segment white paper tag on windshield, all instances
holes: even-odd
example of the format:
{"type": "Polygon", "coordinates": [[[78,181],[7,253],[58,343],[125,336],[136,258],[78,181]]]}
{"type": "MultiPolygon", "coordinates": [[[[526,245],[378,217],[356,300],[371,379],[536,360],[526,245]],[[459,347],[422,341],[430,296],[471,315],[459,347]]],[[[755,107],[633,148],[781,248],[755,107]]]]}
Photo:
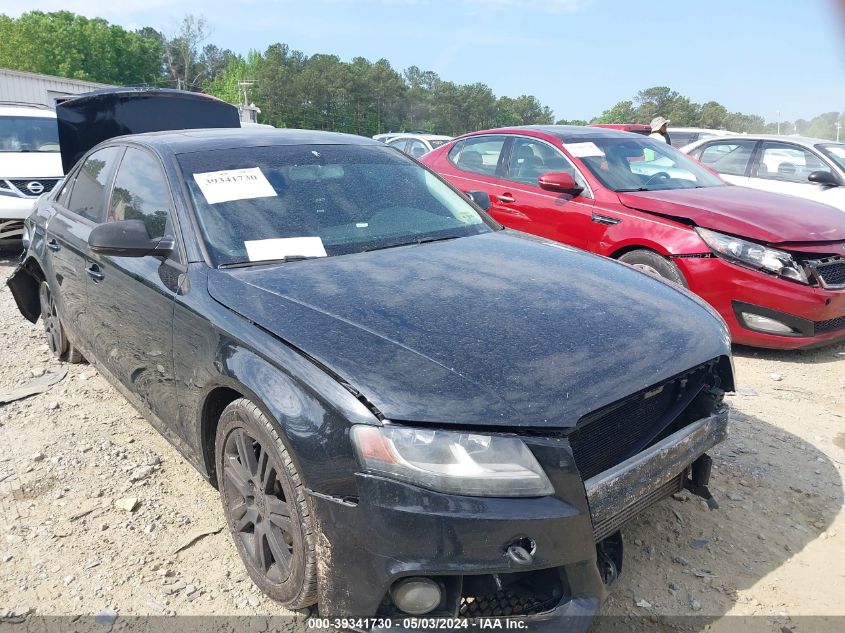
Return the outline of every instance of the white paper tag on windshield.
{"type": "Polygon", "coordinates": [[[845,158],[845,147],[841,146],[828,146],[824,149],[826,149],[832,153],[836,156],[840,158],[845,158]]]}
{"type": "Polygon", "coordinates": [[[326,257],[327,253],[320,237],[297,237],[293,238],[277,238],[261,240],[245,241],[244,243],[249,261],[264,261],[296,256],[309,257],[326,257]]]}
{"type": "Polygon", "coordinates": [[[605,155],[603,151],[592,142],[580,142],[576,143],[568,143],[564,145],[571,155],[579,158],[586,157],[604,157],[605,155]]]}
{"type": "Polygon", "coordinates": [[[278,194],[258,167],[242,169],[200,173],[192,174],[206,200],[209,204],[265,197],[274,197],[278,194]]]}

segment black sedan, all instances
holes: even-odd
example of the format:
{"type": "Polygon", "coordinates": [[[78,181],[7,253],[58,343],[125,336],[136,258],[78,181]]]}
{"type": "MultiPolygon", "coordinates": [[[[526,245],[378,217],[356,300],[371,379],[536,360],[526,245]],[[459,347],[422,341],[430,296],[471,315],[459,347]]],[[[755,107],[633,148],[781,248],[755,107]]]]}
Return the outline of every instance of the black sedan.
{"type": "MultiPolygon", "coordinates": [[[[56,191],[40,199],[26,226],[26,253],[9,283],[25,317],[44,322],[52,352],[67,361],[91,361],[220,491],[227,522],[250,577],[265,593],[292,609],[314,605],[328,616],[527,616],[541,628],[560,631],[562,615],[594,615],[621,564],[620,526],[638,511],[685,486],[707,497],[708,449],[725,437],[727,414],[720,397],[734,386],[725,323],[697,299],[681,289],[609,260],[504,229],[433,173],[394,149],[360,137],[304,131],[213,129],[111,137],[85,152],[56,191]]],[[[588,617],[570,620],[574,629],[586,626],[588,617]]]]}

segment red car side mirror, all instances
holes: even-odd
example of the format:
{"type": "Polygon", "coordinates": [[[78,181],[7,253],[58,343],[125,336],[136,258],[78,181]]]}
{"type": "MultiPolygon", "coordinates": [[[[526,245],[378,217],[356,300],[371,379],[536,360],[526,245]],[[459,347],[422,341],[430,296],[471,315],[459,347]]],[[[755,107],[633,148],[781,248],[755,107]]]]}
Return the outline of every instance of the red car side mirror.
{"type": "Polygon", "coordinates": [[[583,191],[583,187],[577,184],[572,175],[567,172],[551,172],[540,175],[538,182],[540,188],[549,191],[570,194],[574,196],[578,195],[583,191]]]}

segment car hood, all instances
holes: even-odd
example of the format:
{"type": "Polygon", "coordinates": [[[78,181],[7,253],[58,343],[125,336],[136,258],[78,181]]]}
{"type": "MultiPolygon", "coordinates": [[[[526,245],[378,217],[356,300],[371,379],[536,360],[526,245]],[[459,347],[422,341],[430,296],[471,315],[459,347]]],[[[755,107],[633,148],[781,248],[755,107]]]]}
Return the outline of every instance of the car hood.
{"type": "Polygon", "coordinates": [[[772,244],[795,242],[831,242],[845,240],[845,213],[827,205],[791,196],[767,192],[736,186],[720,186],[706,188],[624,193],[618,193],[620,202],[628,207],[670,217],[688,220],[698,226],[772,244]]]}
{"type": "Polygon", "coordinates": [[[0,179],[19,179],[62,178],[64,174],[62,168],[61,157],[58,152],[0,152],[0,179]]]}
{"type": "Polygon", "coordinates": [[[690,295],[624,265],[576,250],[507,231],[443,242],[249,269],[210,272],[208,289],[213,298],[312,357],[354,387],[389,419],[450,424],[525,427],[569,427],[585,414],[706,361],[729,353],[729,340],[722,322],[690,295]]]}

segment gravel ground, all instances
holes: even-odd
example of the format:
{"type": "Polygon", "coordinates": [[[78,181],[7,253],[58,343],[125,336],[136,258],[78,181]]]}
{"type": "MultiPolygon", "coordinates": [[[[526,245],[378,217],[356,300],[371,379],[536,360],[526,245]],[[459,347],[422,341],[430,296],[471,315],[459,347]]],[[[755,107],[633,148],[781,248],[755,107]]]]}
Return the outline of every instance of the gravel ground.
{"type": "MultiPolygon", "coordinates": [[[[67,364],[67,376],[44,393],[0,407],[0,601],[0,616],[116,613],[122,615],[281,615],[287,613],[252,587],[227,533],[217,493],[92,367],[67,364]]],[[[764,615],[788,629],[798,615],[845,615],[845,521],[842,472],[845,465],[845,344],[799,354],[735,349],[739,391],[729,397],[733,413],[730,439],[714,451],[713,491],[721,507],[711,512],[701,500],[683,493],[648,510],[624,530],[626,554],[622,575],[602,613],[623,616],[600,622],[597,629],[612,630],[639,617],[682,616],[764,615]]],[[[62,367],[52,360],[38,327],[19,316],[5,283],[0,288],[0,318],[5,325],[0,346],[0,394],[62,367]]],[[[0,255],[0,277],[5,279],[13,270],[9,253],[0,255]]]]}

